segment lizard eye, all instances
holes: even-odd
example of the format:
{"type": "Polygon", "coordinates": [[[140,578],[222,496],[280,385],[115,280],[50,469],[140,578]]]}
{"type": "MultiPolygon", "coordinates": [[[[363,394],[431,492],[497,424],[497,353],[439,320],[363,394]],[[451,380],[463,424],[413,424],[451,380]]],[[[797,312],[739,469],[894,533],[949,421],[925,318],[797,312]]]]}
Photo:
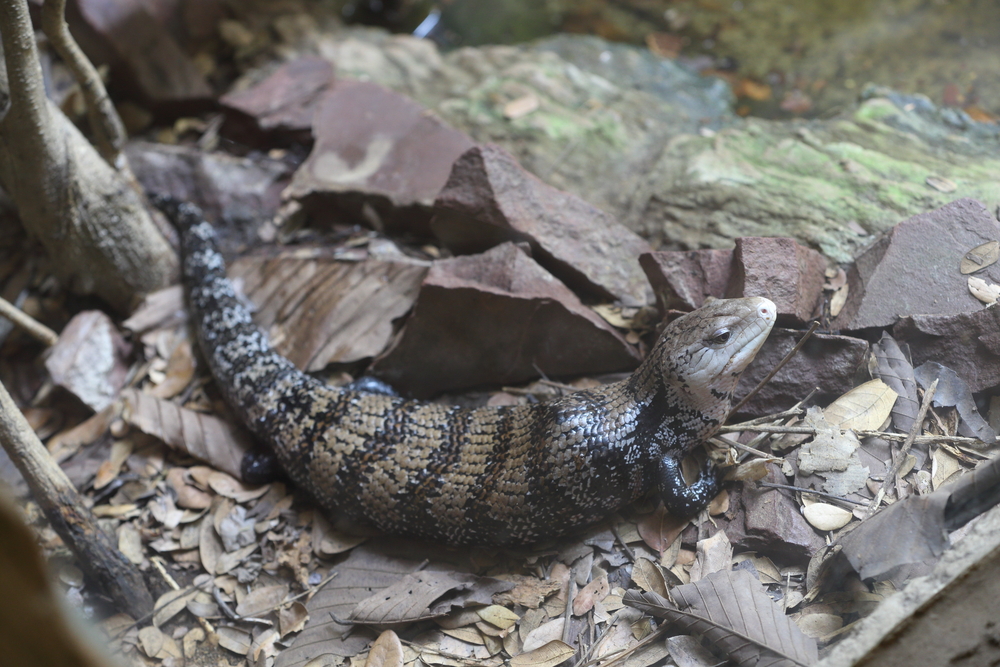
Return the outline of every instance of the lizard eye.
{"type": "Polygon", "coordinates": [[[713,333],[707,340],[708,343],[712,345],[722,345],[726,343],[731,336],[731,331],[727,328],[720,328],[713,333]]]}

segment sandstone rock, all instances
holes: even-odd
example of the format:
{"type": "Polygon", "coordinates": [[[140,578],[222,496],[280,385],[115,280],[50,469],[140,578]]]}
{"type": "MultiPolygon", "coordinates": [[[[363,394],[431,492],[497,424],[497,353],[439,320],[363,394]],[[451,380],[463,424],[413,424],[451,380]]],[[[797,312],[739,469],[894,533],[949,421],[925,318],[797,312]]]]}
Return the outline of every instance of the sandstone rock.
{"type": "Polygon", "coordinates": [[[687,251],[657,251],[641,255],[639,261],[652,287],[657,300],[657,305],[661,312],[673,309],[688,311],[701,307],[708,296],[720,297],[726,293],[732,272],[733,251],[725,248],[687,251]]]}
{"type": "Polygon", "coordinates": [[[899,342],[909,343],[914,365],[918,366],[928,361],[934,361],[950,368],[969,385],[970,390],[975,393],[1000,385],[1000,306],[995,305],[985,308],[980,304],[980,308],[971,312],[952,315],[917,315],[902,318],[893,328],[893,334],[899,342]]]}
{"type": "Polygon", "coordinates": [[[220,103],[228,114],[223,130],[227,135],[245,143],[265,144],[272,148],[275,144],[307,143],[312,141],[312,125],[316,107],[333,82],[334,70],[331,63],[319,57],[306,56],[284,64],[255,84],[243,89],[231,91],[219,99],[220,103]]]}
{"type": "Polygon", "coordinates": [[[513,243],[504,243],[482,254],[437,261],[424,280],[415,308],[396,342],[373,366],[373,373],[408,395],[426,397],[445,390],[516,383],[540,376],[561,377],[631,370],[638,365],[639,355],[622,337],[564,286],[513,243]]]}
{"type": "Polygon", "coordinates": [[[189,108],[207,107],[213,92],[202,74],[143,0],[121,0],[114,2],[103,0],[77,0],[69,17],[80,45],[95,64],[110,64],[114,85],[126,88],[151,106],[185,106],[189,108]]]}
{"type": "MultiPolygon", "coordinates": [[[[896,225],[858,256],[848,275],[849,294],[846,304],[834,323],[836,328],[851,329],[891,326],[901,318],[909,316],[940,316],[968,314],[981,310],[984,305],[969,292],[966,275],[959,272],[960,263],[968,251],[988,241],[1000,239],[1000,223],[980,202],[972,199],[960,199],[933,211],[912,217],[896,225]]],[[[974,274],[988,282],[1000,283],[1000,264],[994,264],[974,274]]]]}
{"type": "Polygon", "coordinates": [[[538,261],[571,288],[591,299],[616,300],[628,306],[640,306],[650,302],[652,293],[637,261],[639,255],[650,250],[646,242],[605,213],[576,196],[549,186],[520,166],[512,156],[499,146],[485,145],[471,148],[455,163],[446,185],[435,202],[432,229],[441,242],[455,253],[478,253],[504,241],[528,241],[538,261]]]}
{"type": "Polygon", "coordinates": [[[769,298],[776,304],[779,324],[802,324],[814,316],[822,298],[822,291],[825,278],[826,260],[819,252],[803,246],[789,238],[755,237],[742,237],[737,239],[731,279],[726,293],[726,297],[749,297],[760,296],[769,298]]]}
{"type": "Polygon", "coordinates": [[[406,231],[422,236],[427,236],[431,205],[448,178],[453,162],[474,144],[466,135],[447,126],[416,102],[374,84],[340,79],[319,103],[313,123],[315,143],[308,158],[295,174],[285,196],[302,201],[313,218],[332,218],[345,215],[364,221],[379,230],[406,231]]]}
{"type": "MultiPolygon", "coordinates": [[[[854,373],[864,361],[869,347],[867,341],[847,336],[816,333],[778,373],[743,409],[746,414],[753,415],[772,414],[789,408],[815,388],[821,390],[812,400],[820,403],[837,397],[854,387],[854,373]]],[[[734,400],[738,401],[757,385],[792,348],[803,335],[803,331],[775,328],[743,376],[737,389],[734,400]]]]}

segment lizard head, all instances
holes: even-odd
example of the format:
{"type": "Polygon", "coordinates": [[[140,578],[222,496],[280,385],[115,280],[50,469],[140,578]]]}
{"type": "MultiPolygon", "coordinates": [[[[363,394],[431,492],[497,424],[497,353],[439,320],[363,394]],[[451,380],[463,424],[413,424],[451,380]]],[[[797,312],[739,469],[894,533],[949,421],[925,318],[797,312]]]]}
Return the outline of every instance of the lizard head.
{"type": "Polygon", "coordinates": [[[776,318],[776,308],[773,302],[762,296],[736,299],[712,299],[702,307],[675,320],[666,327],[652,355],[659,366],[659,375],[666,386],[674,390],[676,396],[702,416],[721,422],[727,416],[731,403],[731,397],[741,374],[753,359],[771,330],[776,318]]]}

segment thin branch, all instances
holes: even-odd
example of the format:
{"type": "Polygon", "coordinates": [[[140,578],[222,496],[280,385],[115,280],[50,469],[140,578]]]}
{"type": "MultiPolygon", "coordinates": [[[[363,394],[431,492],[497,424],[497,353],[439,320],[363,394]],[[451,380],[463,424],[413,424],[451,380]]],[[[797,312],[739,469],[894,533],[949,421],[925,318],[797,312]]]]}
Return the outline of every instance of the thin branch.
{"type": "Polygon", "coordinates": [[[49,347],[53,346],[58,340],[58,334],[43,324],[28,315],[11,303],[0,297],[0,316],[6,317],[15,325],[44,344],[49,347]]]}
{"type": "MultiPolygon", "coordinates": [[[[754,425],[748,426],[734,425],[721,427],[718,432],[723,433],[742,431],[781,434],[793,434],[816,435],[817,431],[815,428],[803,426],[784,426],[754,425]]],[[[922,435],[915,438],[913,444],[919,445],[948,443],[955,445],[965,445],[971,447],[977,446],[981,447],[994,445],[998,442],[985,442],[977,438],[958,436],[936,435],[922,435]]],[[[905,441],[908,436],[903,434],[872,430],[862,430],[844,429],[854,431],[859,438],[876,437],[897,442],[905,441]]]]}
{"type": "Polygon", "coordinates": [[[810,327],[799,340],[795,345],[775,367],[769,372],[767,376],[740,401],[729,412],[734,414],[759,392],[801,348],[816,330],[819,325],[819,321],[814,321],[810,327]]]}
{"type": "Polygon", "coordinates": [[[88,109],[88,118],[99,152],[109,164],[120,170],[127,167],[122,150],[127,136],[122,121],[109,97],[97,71],[72,37],[65,19],[65,0],[45,0],[41,10],[42,27],[52,46],[71,71],[83,94],[88,109]]]}

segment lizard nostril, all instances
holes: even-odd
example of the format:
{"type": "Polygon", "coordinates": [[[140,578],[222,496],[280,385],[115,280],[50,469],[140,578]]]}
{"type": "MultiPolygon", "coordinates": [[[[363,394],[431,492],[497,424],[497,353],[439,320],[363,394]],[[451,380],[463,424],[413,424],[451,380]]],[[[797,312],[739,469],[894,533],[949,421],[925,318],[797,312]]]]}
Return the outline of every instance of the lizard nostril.
{"type": "Polygon", "coordinates": [[[758,313],[764,320],[772,320],[775,318],[776,312],[774,304],[768,300],[758,306],[758,313]]]}

